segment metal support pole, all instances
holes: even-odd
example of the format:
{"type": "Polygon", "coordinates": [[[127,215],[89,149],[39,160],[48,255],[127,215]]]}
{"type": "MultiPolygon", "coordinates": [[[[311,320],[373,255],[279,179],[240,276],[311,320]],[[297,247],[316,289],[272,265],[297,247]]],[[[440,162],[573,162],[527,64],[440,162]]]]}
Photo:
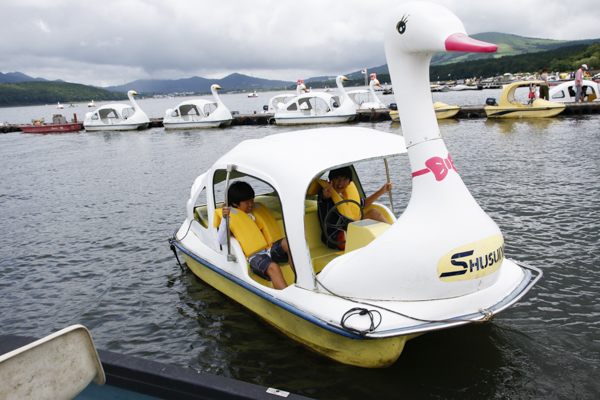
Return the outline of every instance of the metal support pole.
{"type": "MultiPolygon", "coordinates": [[[[233,164],[227,165],[227,170],[225,194],[225,206],[230,207],[229,202],[228,195],[230,176],[231,172],[237,170],[237,166],[233,164]]],[[[230,241],[230,230],[229,226],[230,218],[229,213],[226,217],[227,241],[227,249],[228,253],[227,256],[227,260],[235,262],[237,261],[235,255],[231,254],[230,241]]]]}
{"type": "MultiPolygon", "coordinates": [[[[390,183],[389,169],[388,166],[387,160],[388,159],[384,158],[385,169],[386,169],[387,182],[390,183]]],[[[390,200],[390,204],[392,212],[394,215],[395,217],[395,213],[393,205],[392,194],[390,189],[388,192],[390,200]]]]}

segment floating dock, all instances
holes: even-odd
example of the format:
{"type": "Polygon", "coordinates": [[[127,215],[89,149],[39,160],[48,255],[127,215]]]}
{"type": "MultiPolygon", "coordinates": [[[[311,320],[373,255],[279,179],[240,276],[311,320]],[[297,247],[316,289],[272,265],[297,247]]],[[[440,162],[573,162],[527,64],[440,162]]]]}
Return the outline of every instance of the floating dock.
{"type": "MultiPolygon", "coordinates": [[[[274,113],[255,113],[253,114],[237,114],[233,115],[232,126],[245,125],[263,125],[274,124],[274,113]]],[[[591,102],[567,103],[564,111],[558,116],[567,116],[597,114],[600,113],[600,101],[591,102]]],[[[371,110],[358,110],[356,118],[354,122],[375,122],[390,121],[390,109],[373,109],[371,110]]],[[[484,105],[480,106],[461,106],[461,110],[456,114],[455,119],[466,119],[487,118],[484,105]]],[[[6,133],[10,132],[21,131],[18,125],[12,125],[8,124],[0,126],[0,133],[6,133]]],[[[152,118],[148,128],[163,127],[163,118],[152,118]]],[[[84,130],[82,123],[81,130],[84,130]]]]}

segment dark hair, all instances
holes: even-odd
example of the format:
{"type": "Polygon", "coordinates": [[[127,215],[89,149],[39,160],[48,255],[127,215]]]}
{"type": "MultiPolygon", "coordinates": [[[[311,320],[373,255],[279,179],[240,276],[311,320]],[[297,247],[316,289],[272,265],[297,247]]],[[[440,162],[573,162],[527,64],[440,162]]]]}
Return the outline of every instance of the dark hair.
{"type": "Polygon", "coordinates": [[[252,187],[247,183],[243,181],[236,181],[230,185],[228,192],[228,200],[231,205],[238,205],[242,202],[255,198],[255,193],[252,187]]]}
{"type": "Polygon", "coordinates": [[[351,182],[352,180],[352,169],[348,166],[344,167],[343,167],[336,169],[330,171],[328,176],[329,180],[331,180],[337,178],[348,178],[351,182]]]}
{"type": "Polygon", "coordinates": [[[547,68],[543,68],[541,72],[544,73],[544,72],[548,72],[548,69],[547,68]]]}

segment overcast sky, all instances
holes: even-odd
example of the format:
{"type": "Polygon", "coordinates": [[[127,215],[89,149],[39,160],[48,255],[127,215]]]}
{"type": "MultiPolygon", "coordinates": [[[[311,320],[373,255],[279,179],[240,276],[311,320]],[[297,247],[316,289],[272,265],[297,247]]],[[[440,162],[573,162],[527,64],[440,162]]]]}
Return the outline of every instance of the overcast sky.
{"type": "MultiPolygon", "coordinates": [[[[194,0],[0,0],[2,31],[0,42],[0,72],[21,72],[30,76],[100,86],[119,85],[139,79],[178,79],[196,76],[218,79],[235,72],[262,78],[294,81],[299,78],[342,74],[385,64],[382,24],[387,18],[387,12],[405,1],[399,0],[307,0],[299,1],[277,0],[226,0],[216,1],[194,0]]],[[[597,0],[579,0],[571,2],[563,0],[508,0],[489,2],[478,0],[432,0],[453,11],[463,22],[468,33],[499,32],[537,38],[567,40],[600,38],[600,5],[597,0]]]]}

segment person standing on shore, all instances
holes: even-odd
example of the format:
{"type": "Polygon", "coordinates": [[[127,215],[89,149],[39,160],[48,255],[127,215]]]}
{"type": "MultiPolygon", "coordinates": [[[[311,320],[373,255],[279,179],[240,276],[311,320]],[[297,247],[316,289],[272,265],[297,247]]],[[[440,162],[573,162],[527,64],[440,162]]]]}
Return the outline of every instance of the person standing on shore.
{"type": "Polygon", "coordinates": [[[548,74],[548,70],[547,68],[543,68],[540,75],[540,80],[544,81],[545,82],[540,84],[540,92],[539,97],[542,99],[549,100],[549,89],[548,74]]]}
{"type": "Polygon", "coordinates": [[[576,95],[575,102],[583,101],[582,91],[583,77],[583,69],[587,70],[588,69],[586,64],[583,64],[577,71],[575,75],[575,80],[574,82],[576,90],[576,95]]]}

